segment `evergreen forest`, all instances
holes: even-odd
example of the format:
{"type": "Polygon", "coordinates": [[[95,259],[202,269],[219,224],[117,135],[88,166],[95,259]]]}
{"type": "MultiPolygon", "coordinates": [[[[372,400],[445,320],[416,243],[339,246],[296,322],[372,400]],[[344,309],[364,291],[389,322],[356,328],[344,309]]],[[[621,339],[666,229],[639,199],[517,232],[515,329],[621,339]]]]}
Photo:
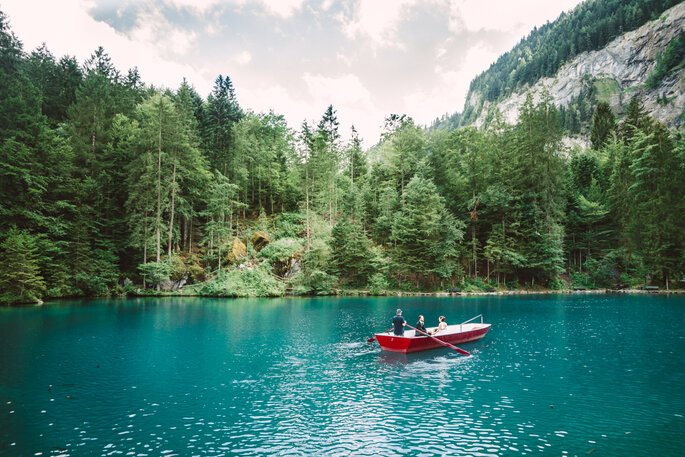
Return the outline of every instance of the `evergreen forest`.
{"type": "MultiPolygon", "coordinates": [[[[318,123],[304,122],[294,131],[279,113],[256,113],[239,104],[239,91],[228,76],[219,75],[205,100],[185,79],[173,90],[145,84],[135,68],[124,73],[114,67],[105,49],[97,48],[83,64],[71,56],[54,57],[45,45],[27,52],[0,11],[0,303],[29,303],[56,297],[159,294],[182,287],[183,293],[214,296],[274,296],[286,294],[327,294],[360,288],[376,295],[390,291],[482,290],[587,287],[635,288],[648,284],[668,288],[682,287],[685,269],[685,142],[681,133],[669,130],[648,116],[637,98],[619,120],[604,102],[592,107],[591,148],[564,148],[562,110],[548,98],[525,100],[515,125],[507,125],[496,115],[485,129],[427,130],[405,114],[388,114],[381,141],[365,151],[355,130],[341,132],[334,106],[322,107],[318,123]]],[[[593,1],[613,7],[606,33],[580,30],[579,38],[563,42],[572,48],[530,74],[546,74],[570,55],[601,43],[632,26],[633,16],[654,15],[627,2],[593,1]]],[[[509,56],[496,63],[515,79],[495,78],[518,87],[524,72],[504,66],[509,56]]],[[[488,89],[488,97],[497,97],[507,88],[488,89]]],[[[552,32],[545,26],[525,40],[552,32]]],[[[570,22],[584,11],[583,6],[564,20],[570,22]]]]}

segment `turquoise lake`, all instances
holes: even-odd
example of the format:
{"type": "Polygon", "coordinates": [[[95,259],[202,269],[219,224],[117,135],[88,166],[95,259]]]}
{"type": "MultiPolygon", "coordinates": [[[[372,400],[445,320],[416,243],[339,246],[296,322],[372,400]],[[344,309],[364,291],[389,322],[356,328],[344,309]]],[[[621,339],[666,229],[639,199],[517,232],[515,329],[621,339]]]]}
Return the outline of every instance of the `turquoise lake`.
{"type": "Polygon", "coordinates": [[[189,456],[194,455],[511,455],[674,456],[685,454],[685,296],[552,295],[430,298],[326,298],[232,299],[169,298],[60,301],[38,307],[0,308],[0,456],[85,455],[189,456]],[[398,306],[412,326],[421,312],[429,326],[437,325],[437,317],[444,314],[451,325],[481,314],[493,326],[483,340],[461,346],[473,355],[466,358],[447,348],[406,355],[381,352],[378,344],[365,342],[376,332],[387,330],[398,306]]]}

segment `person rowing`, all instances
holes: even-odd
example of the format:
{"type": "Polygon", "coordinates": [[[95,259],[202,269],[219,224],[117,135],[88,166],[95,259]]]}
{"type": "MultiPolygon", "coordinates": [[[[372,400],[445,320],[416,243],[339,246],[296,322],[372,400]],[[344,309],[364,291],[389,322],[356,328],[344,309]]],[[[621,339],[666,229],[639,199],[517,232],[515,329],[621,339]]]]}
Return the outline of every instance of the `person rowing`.
{"type": "Polygon", "coordinates": [[[396,313],[397,314],[393,317],[392,321],[394,328],[394,334],[397,336],[404,336],[404,328],[403,328],[406,324],[405,320],[402,316],[402,310],[397,308],[396,313]]]}

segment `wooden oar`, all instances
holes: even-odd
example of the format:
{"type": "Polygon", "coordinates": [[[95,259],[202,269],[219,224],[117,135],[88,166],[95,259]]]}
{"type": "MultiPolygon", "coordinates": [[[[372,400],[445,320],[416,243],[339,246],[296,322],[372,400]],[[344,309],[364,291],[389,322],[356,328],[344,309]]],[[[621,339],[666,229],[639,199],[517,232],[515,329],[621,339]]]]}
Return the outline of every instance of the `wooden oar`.
{"type": "MultiPolygon", "coordinates": [[[[367,339],[368,344],[369,343],[373,342],[376,338],[375,336],[369,339],[367,339]]],[[[390,331],[390,330],[394,330],[392,329],[395,327],[391,328],[384,333],[386,333],[390,331]]]]}
{"type": "Polygon", "coordinates": [[[451,344],[443,341],[411,326],[407,323],[407,327],[411,328],[420,333],[431,338],[439,343],[456,351],[464,355],[470,356],[471,354],[470,353],[451,344]]]}

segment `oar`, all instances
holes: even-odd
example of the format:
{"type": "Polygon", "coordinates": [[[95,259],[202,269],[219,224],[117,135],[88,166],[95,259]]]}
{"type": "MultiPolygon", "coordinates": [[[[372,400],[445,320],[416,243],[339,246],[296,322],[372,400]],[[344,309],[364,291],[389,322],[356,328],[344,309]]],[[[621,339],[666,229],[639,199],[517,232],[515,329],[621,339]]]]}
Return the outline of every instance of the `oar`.
{"type": "MultiPolygon", "coordinates": [[[[369,343],[373,342],[376,338],[375,336],[369,339],[367,339],[368,344],[369,343]]],[[[384,333],[386,333],[390,331],[390,330],[394,330],[392,329],[395,327],[391,328],[384,333]]]]}
{"type": "Polygon", "coordinates": [[[430,335],[407,324],[407,327],[409,327],[424,335],[429,337],[433,339],[439,343],[456,351],[464,355],[470,356],[471,354],[470,353],[451,344],[443,341],[430,335]]]}

